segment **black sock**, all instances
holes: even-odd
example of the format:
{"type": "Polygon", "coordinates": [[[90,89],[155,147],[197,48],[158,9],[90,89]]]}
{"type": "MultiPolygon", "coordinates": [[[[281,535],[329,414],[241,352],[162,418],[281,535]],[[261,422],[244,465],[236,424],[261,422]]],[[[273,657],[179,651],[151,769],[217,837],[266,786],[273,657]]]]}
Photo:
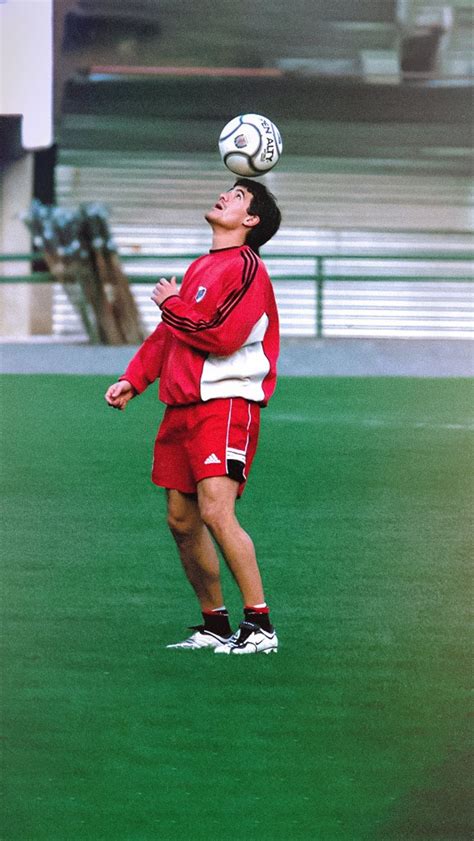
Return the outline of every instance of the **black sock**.
{"type": "Polygon", "coordinates": [[[270,621],[270,616],[268,611],[263,612],[263,611],[256,610],[251,607],[245,607],[244,612],[245,620],[252,623],[257,625],[267,632],[273,632],[273,627],[270,621]]]}
{"type": "Polygon", "coordinates": [[[232,630],[229,621],[229,615],[227,610],[220,610],[216,611],[202,612],[205,629],[220,636],[226,637],[232,635],[232,630]]]}

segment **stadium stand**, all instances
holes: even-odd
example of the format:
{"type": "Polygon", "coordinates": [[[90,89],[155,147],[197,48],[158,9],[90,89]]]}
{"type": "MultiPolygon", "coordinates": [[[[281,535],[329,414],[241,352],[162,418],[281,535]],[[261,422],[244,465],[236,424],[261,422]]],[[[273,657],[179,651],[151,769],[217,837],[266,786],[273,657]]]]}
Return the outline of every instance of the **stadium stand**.
{"type": "MultiPolygon", "coordinates": [[[[465,338],[473,336],[472,264],[466,261],[473,243],[470,237],[471,193],[468,181],[460,177],[430,174],[381,174],[370,172],[323,172],[320,161],[291,157],[285,163],[285,168],[266,177],[266,183],[277,193],[283,212],[284,226],[264,252],[275,285],[284,336],[315,336],[320,328],[326,336],[465,338]],[[324,279],[324,309],[318,297],[318,280],[324,279]]],[[[159,314],[150,299],[151,284],[157,275],[182,275],[192,255],[207,251],[210,239],[202,214],[226,183],[226,175],[213,155],[162,155],[64,150],[57,171],[58,202],[74,207],[92,196],[110,208],[112,230],[147,332],[156,325],[159,314]]],[[[80,322],[60,286],[54,288],[53,331],[56,336],[83,338],[80,322]]]]}

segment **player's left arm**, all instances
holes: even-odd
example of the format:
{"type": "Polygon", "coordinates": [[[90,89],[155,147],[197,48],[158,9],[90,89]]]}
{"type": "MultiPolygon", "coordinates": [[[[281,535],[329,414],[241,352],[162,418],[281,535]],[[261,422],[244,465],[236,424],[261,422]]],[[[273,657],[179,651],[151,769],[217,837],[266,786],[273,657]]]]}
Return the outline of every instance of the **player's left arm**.
{"type": "Polygon", "coordinates": [[[157,283],[152,298],[162,311],[162,320],[167,326],[180,340],[201,351],[223,356],[231,355],[244,345],[253,328],[265,310],[261,285],[255,281],[255,268],[252,264],[243,277],[239,275],[231,279],[225,289],[213,312],[205,316],[191,304],[183,300],[179,295],[175,278],[168,282],[163,278],[157,283]]]}

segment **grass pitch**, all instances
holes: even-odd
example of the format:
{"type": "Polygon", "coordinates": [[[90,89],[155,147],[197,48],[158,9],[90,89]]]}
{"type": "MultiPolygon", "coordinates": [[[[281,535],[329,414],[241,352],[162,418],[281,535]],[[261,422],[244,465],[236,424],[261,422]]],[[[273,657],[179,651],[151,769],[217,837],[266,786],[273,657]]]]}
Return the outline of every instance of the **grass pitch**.
{"type": "MultiPolygon", "coordinates": [[[[152,443],[161,412],[153,387],[123,413],[109,411],[101,397],[112,377],[26,376],[2,378],[3,572],[2,614],[5,650],[2,669],[3,773],[6,793],[2,841],[202,841],[218,836],[231,841],[257,837],[260,841],[462,841],[473,834],[467,789],[472,771],[467,755],[468,687],[471,675],[468,636],[471,495],[470,384],[465,380],[343,379],[282,378],[271,406],[263,413],[261,443],[246,493],[239,504],[240,519],[254,537],[281,646],[277,657],[225,658],[206,652],[172,652],[165,649],[200,618],[165,524],[164,495],[149,482],[152,443]]],[[[241,606],[233,582],[225,572],[226,600],[236,624],[241,606]]]]}

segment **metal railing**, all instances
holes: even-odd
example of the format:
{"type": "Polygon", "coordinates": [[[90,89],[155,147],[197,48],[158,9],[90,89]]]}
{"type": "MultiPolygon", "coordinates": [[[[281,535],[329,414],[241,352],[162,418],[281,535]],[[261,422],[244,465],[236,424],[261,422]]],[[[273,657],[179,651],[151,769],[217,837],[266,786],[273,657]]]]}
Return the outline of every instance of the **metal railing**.
{"type": "MultiPolygon", "coordinates": [[[[474,279],[474,253],[466,252],[418,252],[400,254],[340,254],[268,253],[263,256],[275,284],[306,281],[314,284],[315,336],[321,339],[325,334],[325,315],[326,297],[329,287],[334,290],[334,284],[371,284],[433,284],[441,290],[451,288],[450,284],[472,283],[474,279]],[[414,263],[416,270],[413,274],[414,263]]],[[[119,253],[130,285],[153,284],[158,274],[175,274],[180,280],[184,272],[183,264],[199,257],[202,253],[184,252],[164,254],[119,253]]],[[[0,284],[33,283],[58,283],[57,279],[50,271],[39,271],[26,274],[0,274],[0,284]]],[[[0,264],[10,263],[40,261],[43,255],[37,253],[17,254],[0,254],[0,264]]],[[[456,304],[454,308],[462,308],[463,329],[468,323],[470,295],[466,295],[466,300],[456,304]]]]}

